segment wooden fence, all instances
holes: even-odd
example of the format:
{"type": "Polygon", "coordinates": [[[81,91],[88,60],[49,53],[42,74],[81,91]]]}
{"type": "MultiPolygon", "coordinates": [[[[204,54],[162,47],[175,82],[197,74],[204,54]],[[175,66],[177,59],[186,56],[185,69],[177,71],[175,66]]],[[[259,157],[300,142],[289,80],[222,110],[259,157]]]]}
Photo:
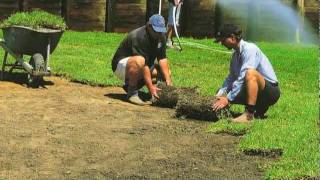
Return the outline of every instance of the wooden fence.
{"type": "Polygon", "coordinates": [[[64,2],[65,10],[64,16],[70,29],[82,31],[105,31],[108,23],[106,20],[107,14],[107,1],[105,0],[67,0],[64,2]]]}
{"type": "MultiPolygon", "coordinates": [[[[7,17],[14,12],[23,11],[27,11],[38,8],[48,11],[54,14],[63,16],[66,20],[69,28],[73,30],[86,31],[127,32],[145,24],[146,20],[153,14],[158,13],[158,0],[0,0],[0,20],[7,17]]],[[[250,29],[250,18],[258,18],[248,13],[248,18],[239,18],[231,13],[224,13],[224,9],[217,5],[217,0],[184,0],[181,22],[181,34],[187,36],[195,36],[199,37],[208,36],[212,36],[219,26],[226,21],[241,25],[247,36],[256,37],[262,39],[266,39],[263,34],[258,35],[245,29],[250,29]]],[[[311,20],[315,30],[318,26],[318,5],[317,0],[281,0],[287,3],[295,3],[300,9],[307,19],[311,20]]],[[[244,9],[244,12],[249,12],[253,10],[250,5],[244,3],[239,5],[239,9],[244,9]]],[[[167,0],[163,0],[162,13],[167,19],[167,0]]]]}

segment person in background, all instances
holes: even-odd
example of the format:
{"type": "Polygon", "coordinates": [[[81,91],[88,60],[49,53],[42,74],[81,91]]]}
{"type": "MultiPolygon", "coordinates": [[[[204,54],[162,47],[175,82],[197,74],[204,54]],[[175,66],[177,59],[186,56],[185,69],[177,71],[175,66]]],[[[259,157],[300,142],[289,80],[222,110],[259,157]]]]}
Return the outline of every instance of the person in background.
{"type": "Polygon", "coordinates": [[[174,28],[173,18],[175,18],[175,20],[177,28],[179,28],[180,24],[180,16],[181,12],[182,0],[167,0],[169,1],[168,14],[168,21],[167,28],[168,26],[167,37],[167,44],[166,42],[167,47],[171,48],[175,47],[173,45],[173,40],[172,40],[174,28]],[[173,9],[176,5],[176,14],[173,14],[173,9]]]}
{"type": "Polygon", "coordinates": [[[169,66],[169,62],[166,56],[165,33],[166,33],[165,20],[161,15],[155,14],[149,18],[147,24],[130,32],[124,40],[120,44],[112,60],[112,69],[114,73],[120,80],[124,81],[123,89],[127,92],[128,101],[137,105],[146,105],[151,104],[140,99],[138,95],[138,90],[146,85],[152,97],[159,98],[157,93],[159,90],[152,82],[152,78],[161,74],[162,80],[168,85],[172,85],[172,84],[169,66]],[[155,59],[157,59],[159,68],[161,72],[158,72],[154,67],[155,63],[155,59]]]}
{"type": "Polygon", "coordinates": [[[229,104],[242,104],[246,106],[244,113],[238,117],[233,119],[232,122],[247,123],[254,119],[254,117],[259,118],[263,118],[268,109],[278,101],[280,94],[279,83],[273,68],[270,62],[266,56],[255,44],[247,42],[242,39],[242,31],[236,26],[231,24],[227,24],[222,26],[216,37],[216,42],[220,42],[224,46],[229,49],[233,49],[234,51],[231,60],[229,73],[222,86],[216,95],[218,99],[212,106],[213,110],[218,110],[225,107],[229,104]]]}

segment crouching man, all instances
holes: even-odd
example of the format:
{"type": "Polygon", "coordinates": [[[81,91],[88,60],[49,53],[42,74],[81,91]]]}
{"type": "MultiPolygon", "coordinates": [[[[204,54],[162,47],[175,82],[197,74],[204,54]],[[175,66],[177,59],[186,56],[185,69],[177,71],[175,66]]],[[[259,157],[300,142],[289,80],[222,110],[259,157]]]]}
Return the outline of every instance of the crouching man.
{"type": "Polygon", "coordinates": [[[134,104],[141,105],[145,105],[150,104],[141,100],[138,95],[138,90],[146,85],[152,97],[158,98],[157,91],[161,90],[152,83],[152,78],[160,74],[167,85],[172,85],[170,74],[169,64],[166,55],[166,40],[165,36],[166,30],[164,18],[160,15],[157,14],[150,17],[150,18],[146,25],[132,31],[128,34],[126,38],[122,41],[115,54],[112,61],[112,69],[114,73],[119,79],[124,81],[124,85],[123,87],[127,94],[128,101],[134,104]],[[156,68],[154,68],[154,60],[157,58],[161,72],[157,72],[156,68]]]}
{"type": "Polygon", "coordinates": [[[236,122],[245,123],[251,121],[254,117],[259,118],[263,118],[269,107],[277,102],[280,96],[280,91],[278,81],[272,66],[265,54],[254,44],[242,40],[242,31],[236,26],[229,24],[223,26],[217,34],[216,41],[219,42],[227,48],[234,50],[230,65],[229,74],[224,82],[222,87],[216,95],[219,100],[212,104],[213,110],[218,110],[225,107],[230,103],[237,104],[242,104],[246,106],[246,109],[244,113],[231,121],[236,122]]]}

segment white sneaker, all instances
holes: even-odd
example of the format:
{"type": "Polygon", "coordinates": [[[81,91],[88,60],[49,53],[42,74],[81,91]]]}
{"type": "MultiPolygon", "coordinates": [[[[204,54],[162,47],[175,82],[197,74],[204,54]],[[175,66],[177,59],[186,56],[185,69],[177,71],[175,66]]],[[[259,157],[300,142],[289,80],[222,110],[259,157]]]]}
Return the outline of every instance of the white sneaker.
{"type": "Polygon", "coordinates": [[[130,97],[129,96],[128,101],[131,102],[132,104],[141,105],[139,106],[151,105],[151,102],[150,101],[146,101],[146,102],[141,100],[138,95],[134,95],[130,97]]]}
{"type": "Polygon", "coordinates": [[[169,48],[174,48],[172,41],[167,41],[166,45],[168,49],[169,48]]]}
{"type": "Polygon", "coordinates": [[[48,73],[49,72],[51,72],[51,67],[49,65],[47,68],[48,73]]]}

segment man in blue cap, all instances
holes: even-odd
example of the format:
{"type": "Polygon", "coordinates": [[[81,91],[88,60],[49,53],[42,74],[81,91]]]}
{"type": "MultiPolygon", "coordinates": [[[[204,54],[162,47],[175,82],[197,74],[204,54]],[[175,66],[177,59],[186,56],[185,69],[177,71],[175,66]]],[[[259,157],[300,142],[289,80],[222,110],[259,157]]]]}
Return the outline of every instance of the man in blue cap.
{"type": "Polygon", "coordinates": [[[243,123],[250,122],[254,117],[263,118],[269,107],[275,104],[278,100],[280,96],[280,90],[278,84],[278,80],[271,64],[267,57],[265,55],[255,44],[247,42],[242,39],[242,31],[237,26],[230,24],[225,24],[217,34],[216,40],[229,49],[234,49],[230,65],[229,74],[217,94],[218,100],[212,106],[213,110],[218,110],[227,106],[229,103],[234,104],[242,104],[246,106],[246,109],[244,113],[238,117],[233,119],[232,122],[243,123]]]}
{"type": "Polygon", "coordinates": [[[156,15],[151,16],[147,24],[130,32],[124,40],[122,41],[115,54],[112,61],[112,69],[114,73],[119,79],[124,81],[125,83],[123,87],[127,94],[128,101],[134,104],[141,105],[146,105],[151,104],[141,100],[138,95],[138,90],[145,85],[146,85],[152,97],[158,98],[157,91],[161,90],[153,84],[152,79],[161,73],[163,79],[167,85],[172,85],[168,60],[166,57],[166,39],[165,35],[166,31],[165,22],[164,18],[160,15],[156,14],[156,15]],[[161,72],[157,72],[154,62],[157,58],[161,72]]]}

